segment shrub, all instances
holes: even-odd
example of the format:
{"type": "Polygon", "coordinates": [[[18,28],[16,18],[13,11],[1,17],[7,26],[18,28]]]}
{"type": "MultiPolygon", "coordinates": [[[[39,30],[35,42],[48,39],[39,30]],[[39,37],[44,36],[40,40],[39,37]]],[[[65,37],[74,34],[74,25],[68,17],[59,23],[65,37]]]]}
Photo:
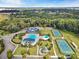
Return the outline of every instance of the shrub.
{"type": "Polygon", "coordinates": [[[25,58],[26,56],[26,52],[27,51],[23,50],[21,52],[22,57],[25,58]]]}
{"type": "Polygon", "coordinates": [[[7,52],[7,58],[10,59],[11,59],[13,55],[12,56],[12,52],[13,51],[9,50],[7,52]]]}
{"type": "Polygon", "coordinates": [[[3,41],[4,40],[0,40],[0,54],[4,51],[5,47],[3,41]]]}
{"type": "Polygon", "coordinates": [[[49,55],[45,55],[44,57],[43,55],[43,59],[50,59],[49,55]]]}

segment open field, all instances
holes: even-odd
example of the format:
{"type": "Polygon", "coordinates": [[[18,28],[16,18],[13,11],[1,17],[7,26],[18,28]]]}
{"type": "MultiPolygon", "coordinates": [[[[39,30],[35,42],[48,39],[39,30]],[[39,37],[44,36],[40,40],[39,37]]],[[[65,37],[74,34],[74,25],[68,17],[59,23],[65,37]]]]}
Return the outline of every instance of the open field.
{"type": "Polygon", "coordinates": [[[4,19],[8,19],[8,15],[2,14],[0,14],[0,22],[6,20],[4,19]]]}

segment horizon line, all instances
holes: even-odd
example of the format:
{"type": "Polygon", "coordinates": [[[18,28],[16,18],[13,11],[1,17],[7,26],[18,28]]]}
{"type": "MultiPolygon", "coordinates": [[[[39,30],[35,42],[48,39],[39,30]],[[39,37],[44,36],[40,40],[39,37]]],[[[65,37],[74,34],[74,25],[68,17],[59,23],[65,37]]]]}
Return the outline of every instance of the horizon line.
{"type": "Polygon", "coordinates": [[[79,7],[0,7],[1,8],[79,8],[79,7]]]}

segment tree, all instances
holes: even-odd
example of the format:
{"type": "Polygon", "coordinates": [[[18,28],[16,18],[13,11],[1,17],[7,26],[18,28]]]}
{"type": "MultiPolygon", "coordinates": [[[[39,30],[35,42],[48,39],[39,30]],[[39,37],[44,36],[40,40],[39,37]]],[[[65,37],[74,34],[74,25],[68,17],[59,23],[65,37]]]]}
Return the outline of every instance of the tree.
{"type": "Polygon", "coordinates": [[[44,54],[43,59],[50,59],[49,55],[45,55],[44,54]]]}
{"type": "Polygon", "coordinates": [[[4,51],[5,47],[2,39],[0,39],[0,54],[4,51]]]}
{"type": "Polygon", "coordinates": [[[22,58],[26,58],[26,51],[24,50],[21,51],[22,58]]]}
{"type": "Polygon", "coordinates": [[[11,59],[13,55],[12,56],[12,51],[10,49],[7,51],[7,55],[8,59],[11,59]]]}
{"type": "Polygon", "coordinates": [[[77,57],[74,53],[72,56],[71,54],[71,59],[77,59],[77,57]]]}
{"type": "Polygon", "coordinates": [[[65,59],[64,56],[62,56],[58,59],[65,59]]]}
{"type": "Polygon", "coordinates": [[[27,54],[30,55],[30,50],[29,51],[28,49],[27,54]]]}

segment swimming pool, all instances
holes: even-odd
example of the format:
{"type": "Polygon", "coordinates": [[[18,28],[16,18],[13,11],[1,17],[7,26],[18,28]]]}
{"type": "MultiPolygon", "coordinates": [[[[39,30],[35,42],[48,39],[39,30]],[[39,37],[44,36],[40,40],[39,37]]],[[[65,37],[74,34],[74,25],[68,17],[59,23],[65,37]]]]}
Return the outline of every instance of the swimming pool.
{"type": "Polygon", "coordinates": [[[49,36],[47,35],[42,36],[45,38],[49,38],[49,36]]]}
{"type": "Polygon", "coordinates": [[[58,37],[56,36],[61,36],[61,32],[60,34],[59,30],[53,30],[53,31],[54,36],[58,37]]]}
{"type": "Polygon", "coordinates": [[[38,36],[35,34],[29,34],[28,33],[27,38],[33,39],[36,39],[38,36]]]}
{"type": "Polygon", "coordinates": [[[74,53],[72,49],[66,41],[61,39],[62,40],[56,40],[59,48],[62,53],[66,55],[74,54],[74,53]]]}
{"type": "Polygon", "coordinates": [[[39,38],[39,34],[33,34],[29,33],[31,34],[27,34],[23,36],[22,44],[23,43],[24,44],[28,42],[30,42],[33,46],[37,41],[38,43],[39,38]]]}
{"type": "Polygon", "coordinates": [[[48,40],[49,38],[49,36],[47,35],[45,35],[41,37],[43,40],[48,40]]]}

